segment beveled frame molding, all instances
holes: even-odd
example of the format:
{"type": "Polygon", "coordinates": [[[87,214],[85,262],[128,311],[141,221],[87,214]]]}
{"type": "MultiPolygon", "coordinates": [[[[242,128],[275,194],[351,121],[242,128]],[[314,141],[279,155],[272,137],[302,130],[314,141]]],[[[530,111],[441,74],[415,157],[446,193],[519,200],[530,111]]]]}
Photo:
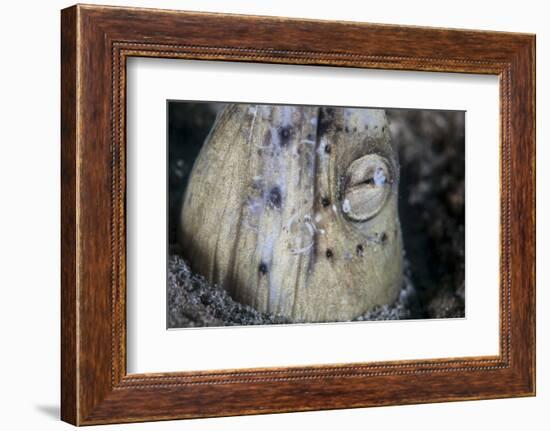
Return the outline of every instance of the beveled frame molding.
{"type": "Polygon", "coordinates": [[[80,5],[62,10],[62,153],[62,380],[61,419],[76,425],[373,406],[535,395],[535,39],[534,35],[234,15],[80,5]],[[500,352],[497,356],[273,368],[128,375],[126,371],[125,273],[125,148],[126,59],[131,56],[336,66],[369,68],[492,74],[500,77],[501,135],[500,352]]]}

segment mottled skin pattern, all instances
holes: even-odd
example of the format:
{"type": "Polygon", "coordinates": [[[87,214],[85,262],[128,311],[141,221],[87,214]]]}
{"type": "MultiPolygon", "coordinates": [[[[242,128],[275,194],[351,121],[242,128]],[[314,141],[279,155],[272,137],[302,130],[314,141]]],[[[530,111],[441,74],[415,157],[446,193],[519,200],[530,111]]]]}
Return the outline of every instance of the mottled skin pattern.
{"type": "Polygon", "coordinates": [[[393,302],[398,295],[402,276],[402,241],[397,209],[399,170],[396,152],[390,141],[386,117],[384,110],[235,104],[227,106],[220,114],[195,163],[183,201],[179,237],[185,257],[195,271],[227,289],[234,298],[261,311],[281,314],[297,321],[314,322],[350,320],[376,306],[393,302]]]}

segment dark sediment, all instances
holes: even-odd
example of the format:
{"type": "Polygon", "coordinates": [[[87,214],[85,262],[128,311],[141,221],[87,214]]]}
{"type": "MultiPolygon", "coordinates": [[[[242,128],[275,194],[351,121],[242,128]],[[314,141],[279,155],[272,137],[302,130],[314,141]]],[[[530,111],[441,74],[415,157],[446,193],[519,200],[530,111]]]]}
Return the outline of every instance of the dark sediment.
{"type": "Polygon", "coordinates": [[[223,288],[209,283],[200,275],[193,272],[182,258],[177,254],[170,254],[168,266],[168,328],[185,327],[224,326],[293,323],[281,316],[259,312],[249,306],[241,304],[233,300],[223,288]]]}
{"type": "Polygon", "coordinates": [[[447,111],[399,110],[387,110],[392,138],[398,143],[401,171],[399,209],[406,254],[410,264],[411,276],[421,308],[420,318],[441,318],[464,317],[465,285],[465,168],[464,112],[447,111]]]}

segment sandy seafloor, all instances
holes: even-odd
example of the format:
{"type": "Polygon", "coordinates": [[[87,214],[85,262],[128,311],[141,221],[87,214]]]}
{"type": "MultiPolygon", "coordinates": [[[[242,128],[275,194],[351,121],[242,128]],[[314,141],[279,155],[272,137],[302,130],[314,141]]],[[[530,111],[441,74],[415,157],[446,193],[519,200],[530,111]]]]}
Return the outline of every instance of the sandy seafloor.
{"type": "MultiPolygon", "coordinates": [[[[465,309],[464,267],[465,247],[464,112],[411,110],[387,110],[392,139],[398,144],[400,167],[399,211],[405,251],[403,284],[400,295],[394,304],[379,307],[355,319],[359,321],[464,317],[465,309]]],[[[233,300],[225,290],[209,283],[200,275],[193,272],[179,254],[175,239],[176,221],[180,202],[192,164],[215,118],[215,105],[178,102],[169,107],[169,261],[167,267],[167,320],[169,328],[294,323],[283,316],[263,313],[233,300]]]]}

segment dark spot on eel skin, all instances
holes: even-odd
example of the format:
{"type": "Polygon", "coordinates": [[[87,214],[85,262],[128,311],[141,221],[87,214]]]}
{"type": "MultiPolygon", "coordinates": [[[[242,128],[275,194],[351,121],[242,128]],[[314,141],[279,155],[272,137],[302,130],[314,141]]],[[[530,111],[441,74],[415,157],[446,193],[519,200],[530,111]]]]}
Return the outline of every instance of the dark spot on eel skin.
{"type": "Polygon", "coordinates": [[[340,126],[336,126],[335,131],[338,132],[342,132],[343,128],[340,126]]]}
{"type": "Polygon", "coordinates": [[[279,188],[280,187],[275,186],[270,190],[268,198],[268,202],[271,207],[276,208],[280,208],[282,203],[282,199],[281,192],[279,188]]]}
{"type": "Polygon", "coordinates": [[[323,207],[328,207],[330,204],[330,199],[326,196],[321,199],[321,204],[322,202],[323,207]]]}
{"type": "Polygon", "coordinates": [[[382,244],[386,243],[388,239],[387,233],[383,232],[380,237],[380,240],[382,244]]]}
{"type": "Polygon", "coordinates": [[[268,270],[267,264],[263,262],[262,261],[259,265],[258,269],[259,273],[263,275],[267,274],[268,270]]]}
{"type": "Polygon", "coordinates": [[[347,126],[345,126],[345,132],[348,133],[349,133],[349,127],[347,126]]]}
{"type": "Polygon", "coordinates": [[[325,151],[325,153],[330,154],[331,152],[331,147],[330,145],[326,145],[324,149],[325,151]]]}
{"type": "Polygon", "coordinates": [[[317,137],[318,139],[325,135],[332,123],[332,120],[334,116],[334,108],[320,108],[319,113],[317,128],[317,137]]]}
{"type": "Polygon", "coordinates": [[[358,256],[363,257],[363,255],[364,249],[362,244],[358,244],[356,248],[357,254],[358,256]]]}
{"type": "Polygon", "coordinates": [[[287,146],[292,135],[291,128],[287,126],[286,126],[279,128],[280,145],[283,147],[287,146]]]}
{"type": "Polygon", "coordinates": [[[329,248],[328,248],[325,253],[327,258],[330,259],[333,257],[333,251],[329,248]]]}

